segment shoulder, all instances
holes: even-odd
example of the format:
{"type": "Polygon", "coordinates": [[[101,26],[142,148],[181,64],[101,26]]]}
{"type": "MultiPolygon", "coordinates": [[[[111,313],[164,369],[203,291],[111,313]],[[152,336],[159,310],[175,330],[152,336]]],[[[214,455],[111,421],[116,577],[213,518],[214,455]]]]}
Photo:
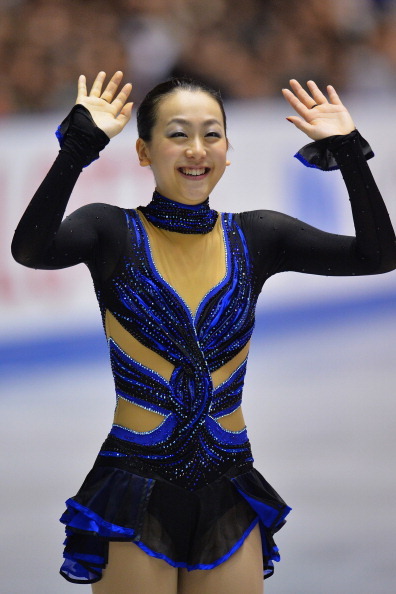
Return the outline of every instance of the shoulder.
{"type": "Polygon", "coordinates": [[[127,223],[125,211],[120,207],[104,203],[91,203],[81,207],[66,217],[63,224],[66,228],[69,228],[77,233],[86,235],[93,234],[98,237],[116,239],[124,233],[127,227],[127,223]]]}
{"type": "Polygon", "coordinates": [[[81,207],[66,217],[66,220],[72,220],[76,223],[88,224],[91,226],[98,227],[102,225],[110,225],[114,224],[121,225],[126,221],[125,211],[120,207],[104,203],[91,203],[81,207]]]}
{"type": "MultiPolygon", "coordinates": [[[[258,251],[263,252],[268,250],[277,249],[286,242],[289,242],[290,238],[295,237],[302,227],[302,222],[291,216],[277,211],[269,210],[254,210],[240,213],[234,215],[234,221],[239,227],[244,236],[250,251],[258,251]]],[[[304,229],[308,226],[304,224],[304,229]]]]}
{"type": "Polygon", "coordinates": [[[262,230],[275,225],[283,225],[295,219],[283,213],[277,211],[260,209],[261,210],[255,210],[242,212],[233,214],[234,221],[246,232],[253,231],[262,230]]]}
{"type": "Polygon", "coordinates": [[[79,215],[87,217],[94,217],[98,216],[105,217],[118,217],[123,216],[125,217],[124,210],[120,207],[104,203],[91,203],[81,207],[72,213],[75,215],[79,215]]]}

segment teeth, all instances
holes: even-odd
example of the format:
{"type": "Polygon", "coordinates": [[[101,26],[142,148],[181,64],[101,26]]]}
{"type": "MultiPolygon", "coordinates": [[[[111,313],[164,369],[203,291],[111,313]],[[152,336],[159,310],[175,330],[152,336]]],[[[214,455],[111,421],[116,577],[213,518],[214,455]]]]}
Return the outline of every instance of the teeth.
{"type": "Polygon", "coordinates": [[[195,169],[185,168],[181,168],[181,170],[184,174],[193,176],[197,176],[202,175],[204,174],[206,170],[205,168],[195,169]]]}

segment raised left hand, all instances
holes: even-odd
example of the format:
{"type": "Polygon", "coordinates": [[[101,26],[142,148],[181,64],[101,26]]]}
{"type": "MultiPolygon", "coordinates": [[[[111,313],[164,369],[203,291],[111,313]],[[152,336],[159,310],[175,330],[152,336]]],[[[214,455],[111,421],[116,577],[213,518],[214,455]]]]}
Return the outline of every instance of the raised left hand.
{"type": "Polygon", "coordinates": [[[287,119],[291,122],[299,129],[308,135],[312,140],[318,140],[335,135],[344,135],[352,132],[355,128],[354,123],[347,109],[342,103],[335,90],[331,85],[327,85],[327,90],[328,98],[323,94],[314,81],[307,81],[309,92],[304,89],[297,80],[293,79],[289,81],[292,90],[286,89],[282,90],[283,95],[299,116],[289,116],[287,119]]]}

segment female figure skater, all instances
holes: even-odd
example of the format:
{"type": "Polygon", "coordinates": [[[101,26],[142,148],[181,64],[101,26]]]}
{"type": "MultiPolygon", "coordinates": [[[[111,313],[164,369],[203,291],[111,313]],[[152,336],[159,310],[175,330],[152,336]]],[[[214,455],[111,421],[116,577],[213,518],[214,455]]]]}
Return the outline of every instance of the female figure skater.
{"type": "Polygon", "coordinates": [[[300,158],[325,169],[340,167],[349,193],[357,237],[331,235],[279,213],[264,210],[222,215],[209,207],[208,197],[227,167],[226,117],[219,94],[197,83],[178,79],[160,84],[146,96],[138,111],[137,153],[141,165],[152,167],[156,188],[149,206],[126,210],[106,204],[89,204],[62,220],[68,199],[83,167],[89,164],[130,119],[132,104],[127,102],[132,85],[119,87],[123,73],[117,72],[104,87],[105,74],[99,73],[88,95],[84,75],[79,78],[77,104],[57,131],[62,150],[21,219],[12,244],[15,260],[29,267],[56,269],[84,262],[92,275],[109,347],[117,398],[113,425],[93,467],[76,496],[69,499],[61,521],[65,523],[67,537],[61,574],[74,583],[91,583],[94,594],[222,594],[263,592],[262,577],[273,574],[273,561],[280,559],[272,535],[281,527],[290,509],[254,467],[241,409],[241,395],[257,297],[267,277],[286,270],[329,275],[376,274],[396,268],[395,238],[388,214],[365,160],[370,152],[332,86],[325,96],[311,80],[306,91],[293,79],[283,95],[298,114],[287,118],[314,141],[302,150],[300,158]]]}

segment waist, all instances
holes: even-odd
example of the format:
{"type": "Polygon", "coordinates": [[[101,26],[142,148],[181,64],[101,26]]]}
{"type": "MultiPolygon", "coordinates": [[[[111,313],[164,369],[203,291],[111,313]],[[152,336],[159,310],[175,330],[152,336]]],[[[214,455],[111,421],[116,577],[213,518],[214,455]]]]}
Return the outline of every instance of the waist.
{"type": "Polygon", "coordinates": [[[253,461],[250,445],[247,435],[246,430],[238,435],[239,443],[223,442],[220,438],[205,427],[203,431],[197,430],[190,435],[176,431],[170,438],[162,442],[150,443],[139,443],[134,440],[123,439],[123,434],[116,434],[114,427],[103,444],[96,461],[98,465],[119,468],[151,478],[159,477],[190,491],[194,490],[212,482],[233,467],[241,470],[250,467],[253,461]]]}
{"type": "Polygon", "coordinates": [[[161,457],[146,449],[144,454],[132,444],[110,434],[104,442],[95,462],[95,466],[118,468],[144,477],[168,482],[175,486],[191,491],[195,491],[206,485],[210,484],[222,477],[226,476],[231,479],[253,469],[253,460],[249,443],[245,447],[226,455],[217,458],[215,464],[210,463],[213,459],[202,456],[189,456],[188,451],[181,456],[173,457],[164,452],[161,457]],[[195,465],[191,464],[191,460],[195,460],[195,465]]]}
{"type": "MultiPolygon", "coordinates": [[[[114,425],[120,426],[135,433],[148,434],[154,432],[165,424],[170,424],[168,419],[172,416],[172,412],[157,408],[153,409],[150,405],[137,404],[128,399],[122,397],[118,397],[113,421],[114,425]]],[[[246,428],[240,401],[231,406],[222,411],[214,410],[212,414],[209,406],[209,415],[216,420],[225,431],[238,432],[246,428]]]]}

